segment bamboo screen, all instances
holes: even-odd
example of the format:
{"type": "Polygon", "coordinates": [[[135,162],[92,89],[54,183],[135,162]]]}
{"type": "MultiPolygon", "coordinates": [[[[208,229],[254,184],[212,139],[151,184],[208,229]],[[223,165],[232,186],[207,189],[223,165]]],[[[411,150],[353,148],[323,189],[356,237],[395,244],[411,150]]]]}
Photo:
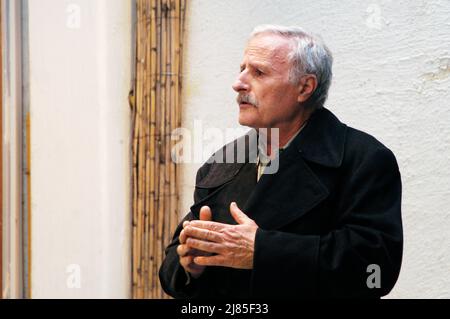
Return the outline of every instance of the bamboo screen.
{"type": "Polygon", "coordinates": [[[133,159],[133,205],[132,290],[133,298],[167,298],[159,284],[158,271],[164,255],[164,249],[168,244],[178,221],[177,168],[171,159],[172,142],[170,133],[176,128],[181,127],[180,104],[183,38],[186,4],[186,0],[137,0],[136,55],[136,82],[131,104],[134,112],[132,155],[133,159]]]}

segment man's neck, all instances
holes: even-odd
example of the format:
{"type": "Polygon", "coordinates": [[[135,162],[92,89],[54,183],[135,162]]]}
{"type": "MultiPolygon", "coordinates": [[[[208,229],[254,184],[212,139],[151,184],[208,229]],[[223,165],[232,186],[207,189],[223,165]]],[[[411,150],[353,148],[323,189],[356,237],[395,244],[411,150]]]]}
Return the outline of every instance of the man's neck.
{"type": "Polygon", "coordinates": [[[290,143],[292,140],[306,124],[310,116],[308,113],[308,116],[303,118],[299,121],[296,121],[294,125],[290,125],[289,127],[282,127],[278,128],[278,139],[275,138],[273,142],[272,140],[271,129],[263,130],[258,130],[265,143],[264,147],[268,156],[271,156],[272,149],[280,149],[285,147],[288,142],[290,143]]]}

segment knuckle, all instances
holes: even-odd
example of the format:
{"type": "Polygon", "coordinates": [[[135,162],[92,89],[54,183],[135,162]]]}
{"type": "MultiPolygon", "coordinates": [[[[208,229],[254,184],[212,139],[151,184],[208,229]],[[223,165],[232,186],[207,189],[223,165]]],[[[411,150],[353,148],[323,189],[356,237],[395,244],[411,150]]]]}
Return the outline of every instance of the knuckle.
{"type": "Polygon", "coordinates": [[[230,257],[230,258],[234,256],[235,250],[235,245],[231,243],[226,243],[224,250],[226,256],[230,257]]]}
{"type": "Polygon", "coordinates": [[[186,244],[190,246],[195,245],[196,241],[196,240],[190,237],[188,239],[187,237],[186,244]]]}
{"type": "Polygon", "coordinates": [[[226,238],[228,242],[232,240],[234,237],[234,233],[233,229],[229,229],[231,228],[227,229],[224,231],[224,235],[226,238]]]}

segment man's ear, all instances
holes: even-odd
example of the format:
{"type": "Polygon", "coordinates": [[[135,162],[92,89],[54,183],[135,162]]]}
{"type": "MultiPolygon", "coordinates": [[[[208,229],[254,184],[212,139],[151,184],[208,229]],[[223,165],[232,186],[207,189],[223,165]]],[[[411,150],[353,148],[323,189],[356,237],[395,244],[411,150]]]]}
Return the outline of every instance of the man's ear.
{"type": "Polygon", "coordinates": [[[298,85],[299,91],[298,99],[296,100],[300,103],[303,103],[307,101],[313,94],[317,88],[318,82],[316,76],[312,74],[307,74],[302,76],[300,80],[298,85]]]}

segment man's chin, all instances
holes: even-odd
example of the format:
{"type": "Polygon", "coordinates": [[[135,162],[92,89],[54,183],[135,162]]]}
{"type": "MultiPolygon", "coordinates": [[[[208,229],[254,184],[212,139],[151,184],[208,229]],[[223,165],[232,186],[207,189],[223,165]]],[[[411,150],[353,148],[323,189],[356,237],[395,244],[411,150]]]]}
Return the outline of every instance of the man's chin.
{"type": "Polygon", "coordinates": [[[247,118],[244,116],[239,116],[239,117],[238,121],[240,125],[249,127],[254,128],[255,126],[255,121],[252,120],[247,118]]]}
{"type": "Polygon", "coordinates": [[[239,124],[243,126],[247,126],[253,128],[257,127],[258,123],[258,118],[257,114],[255,114],[254,110],[248,109],[244,109],[246,110],[241,109],[239,113],[238,120],[239,124]]]}

